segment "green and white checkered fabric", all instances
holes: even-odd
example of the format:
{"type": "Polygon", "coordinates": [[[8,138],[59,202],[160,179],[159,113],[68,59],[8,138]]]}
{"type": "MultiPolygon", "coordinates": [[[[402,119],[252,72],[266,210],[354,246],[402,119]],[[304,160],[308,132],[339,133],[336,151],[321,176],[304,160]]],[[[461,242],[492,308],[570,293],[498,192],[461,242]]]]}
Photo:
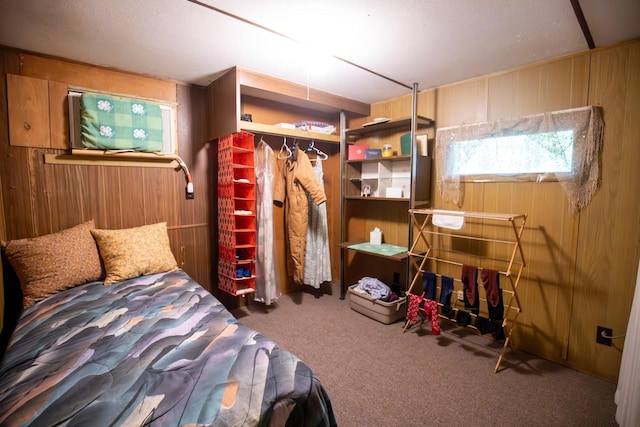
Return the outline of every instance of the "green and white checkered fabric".
{"type": "Polygon", "coordinates": [[[149,152],[157,152],[162,151],[163,143],[163,134],[162,117],[160,106],[150,102],[92,93],[83,93],[80,102],[81,128],[82,142],[85,147],[93,149],[118,150],[131,150],[149,152]]]}

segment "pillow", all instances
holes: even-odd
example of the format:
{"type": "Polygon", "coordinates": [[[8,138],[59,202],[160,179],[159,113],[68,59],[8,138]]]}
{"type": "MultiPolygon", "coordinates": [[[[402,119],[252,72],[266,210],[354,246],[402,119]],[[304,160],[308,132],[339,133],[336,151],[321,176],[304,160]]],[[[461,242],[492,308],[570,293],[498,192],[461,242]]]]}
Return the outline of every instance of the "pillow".
{"type": "Polygon", "coordinates": [[[178,266],[170,247],[166,225],[164,221],[163,223],[148,225],[133,228],[116,230],[104,230],[96,229],[90,230],[97,243],[106,271],[105,285],[144,275],[177,270],[178,266]]]}
{"type": "Polygon", "coordinates": [[[27,308],[37,302],[66,289],[88,282],[99,280],[104,276],[97,247],[90,231],[95,223],[91,220],[74,227],[58,232],[33,238],[13,240],[3,244],[4,254],[17,274],[23,293],[23,307],[27,308]]]}

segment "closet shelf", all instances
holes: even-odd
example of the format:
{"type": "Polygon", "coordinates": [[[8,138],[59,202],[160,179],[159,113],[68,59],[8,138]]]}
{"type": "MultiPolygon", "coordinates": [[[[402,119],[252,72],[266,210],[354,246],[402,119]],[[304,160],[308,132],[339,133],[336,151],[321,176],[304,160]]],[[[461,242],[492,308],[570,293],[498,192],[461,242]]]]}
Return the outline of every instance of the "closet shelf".
{"type": "Polygon", "coordinates": [[[411,200],[407,197],[396,198],[388,197],[376,197],[354,196],[344,196],[345,201],[346,200],[351,200],[374,201],[384,201],[399,202],[403,202],[407,203],[411,200]]]}
{"type": "Polygon", "coordinates": [[[295,139],[312,140],[338,144],[340,141],[340,135],[334,135],[295,129],[288,129],[270,125],[253,122],[239,121],[238,124],[238,128],[247,131],[263,135],[269,135],[281,137],[290,137],[295,139]]]}

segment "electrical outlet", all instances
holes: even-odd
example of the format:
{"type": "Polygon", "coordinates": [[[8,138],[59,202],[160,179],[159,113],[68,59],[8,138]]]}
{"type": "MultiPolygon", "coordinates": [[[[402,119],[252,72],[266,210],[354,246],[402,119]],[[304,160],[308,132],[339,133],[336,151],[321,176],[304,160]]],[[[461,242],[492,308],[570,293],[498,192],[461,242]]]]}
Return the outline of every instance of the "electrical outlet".
{"type": "Polygon", "coordinates": [[[463,301],[464,299],[464,294],[462,290],[459,290],[458,292],[458,296],[457,296],[459,301],[463,301]]]}
{"type": "Polygon", "coordinates": [[[194,199],[194,193],[187,190],[185,192],[185,198],[189,200],[192,199],[194,199]]]}
{"type": "Polygon", "coordinates": [[[612,341],[610,337],[612,336],[612,329],[601,326],[597,326],[597,331],[596,342],[603,345],[610,346],[612,345],[612,341]]]}

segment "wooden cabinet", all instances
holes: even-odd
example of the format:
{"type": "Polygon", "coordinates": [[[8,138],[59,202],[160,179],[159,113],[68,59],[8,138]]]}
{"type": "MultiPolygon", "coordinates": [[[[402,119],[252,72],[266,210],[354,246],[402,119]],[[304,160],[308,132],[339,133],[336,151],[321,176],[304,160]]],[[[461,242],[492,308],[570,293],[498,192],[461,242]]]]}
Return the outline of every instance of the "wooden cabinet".
{"type": "Polygon", "coordinates": [[[366,117],[370,112],[371,105],[313,89],[307,86],[291,82],[238,67],[234,67],[209,85],[206,90],[210,111],[208,115],[211,119],[206,133],[210,140],[229,134],[242,131],[247,131],[258,134],[274,135],[311,140],[340,143],[340,123],[339,113],[343,111],[366,117]],[[298,121],[314,121],[323,122],[335,126],[336,134],[328,134],[287,128],[283,123],[290,124],[298,121]],[[251,121],[241,119],[251,116],[251,121]]]}
{"type": "Polygon", "coordinates": [[[375,276],[390,285],[392,273],[396,278],[402,271],[408,283],[407,250],[412,237],[408,213],[409,209],[429,206],[431,190],[431,158],[418,152],[415,140],[416,130],[434,127],[434,120],[414,114],[418,88],[414,88],[414,113],[410,118],[393,119],[345,130],[342,143],[344,152],[347,143],[356,143],[382,149],[382,145],[393,141],[396,147],[400,147],[400,137],[410,131],[412,143],[409,154],[369,159],[343,159],[342,205],[340,274],[341,278],[341,298],[345,296],[346,288],[365,274],[375,276]],[[368,245],[370,234],[377,226],[382,232],[383,239],[382,247],[368,245]],[[392,266],[378,257],[400,264],[392,266]]]}

